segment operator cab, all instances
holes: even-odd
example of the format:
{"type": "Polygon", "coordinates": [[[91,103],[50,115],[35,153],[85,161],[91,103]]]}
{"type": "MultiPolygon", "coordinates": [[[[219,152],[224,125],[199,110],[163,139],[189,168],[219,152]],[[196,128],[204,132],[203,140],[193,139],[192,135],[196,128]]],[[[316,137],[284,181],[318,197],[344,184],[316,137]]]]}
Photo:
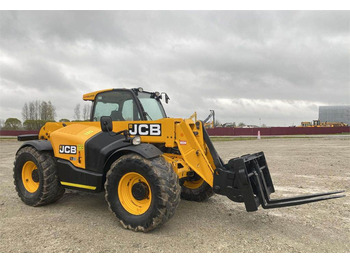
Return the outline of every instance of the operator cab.
{"type": "MultiPolygon", "coordinates": [[[[159,92],[147,92],[140,88],[136,88],[132,89],[116,89],[104,90],[92,93],[86,94],[82,97],[85,100],[93,101],[91,117],[90,121],[100,121],[101,116],[110,116],[113,121],[127,121],[156,120],[168,117],[167,116],[161,102],[162,96],[159,92]]],[[[166,103],[170,99],[164,92],[166,103]]]]}

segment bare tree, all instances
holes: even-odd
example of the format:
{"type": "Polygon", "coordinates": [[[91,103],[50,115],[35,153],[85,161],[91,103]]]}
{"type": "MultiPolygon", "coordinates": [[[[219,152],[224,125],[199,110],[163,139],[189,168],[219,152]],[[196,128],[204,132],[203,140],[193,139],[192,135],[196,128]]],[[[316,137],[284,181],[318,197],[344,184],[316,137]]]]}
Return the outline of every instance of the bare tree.
{"type": "Polygon", "coordinates": [[[89,120],[90,116],[90,106],[88,104],[84,104],[83,111],[83,120],[89,120]]]}
{"type": "Polygon", "coordinates": [[[81,113],[80,112],[80,104],[78,104],[75,106],[74,113],[74,119],[76,120],[80,120],[81,113]]]}
{"type": "Polygon", "coordinates": [[[34,120],[35,120],[35,107],[34,102],[29,102],[29,118],[27,119],[34,120]]]}
{"type": "Polygon", "coordinates": [[[54,120],[56,116],[56,110],[54,106],[52,105],[51,101],[48,101],[48,109],[47,107],[48,113],[47,111],[48,120],[54,120]]]}
{"type": "Polygon", "coordinates": [[[39,130],[46,122],[51,121],[55,121],[56,114],[55,109],[55,108],[50,101],[46,102],[47,101],[41,101],[37,100],[35,101],[30,101],[29,103],[25,103],[22,109],[23,125],[25,129],[30,130],[39,130]]]}
{"type": "Polygon", "coordinates": [[[22,109],[22,115],[23,121],[25,121],[29,119],[29,108],[27,103],[25,103],[22,109]]]}
{"type": "Polygon", "coordinates": [[[39,100],[36,100],[34,103],[34,120],[39,120],[41,115],[41,104],[39,100]]]}
{"type": "Polygon", "coordinates": [[[41,102],[40,110],[41,116],[41,120],[45,120],[46,121],[50,120],[50,121],[55,119],[56,114],[55,109],[51,102],[50,101],[48,102],[42,101],[44,102],[41,102]]]}
{"type": "Polygon", "coordinates": [[[54,121],[56,116],[55,108],[50,101],[46,102],[47,101],[43,101],[35,100],[37,101],[33,101],[29,102],[29,104],[25,103],[22,109],[22,116],[24,121],[29,120],[41,120],[46,121],[51,120],[49,121],[54,121]]]}
{"type": "Polygon", "coordinates": [[[44,100],[42,103],[41,101],[40,110],[40,119],[43,120],[48,120],[48,105],[44,100]]]}

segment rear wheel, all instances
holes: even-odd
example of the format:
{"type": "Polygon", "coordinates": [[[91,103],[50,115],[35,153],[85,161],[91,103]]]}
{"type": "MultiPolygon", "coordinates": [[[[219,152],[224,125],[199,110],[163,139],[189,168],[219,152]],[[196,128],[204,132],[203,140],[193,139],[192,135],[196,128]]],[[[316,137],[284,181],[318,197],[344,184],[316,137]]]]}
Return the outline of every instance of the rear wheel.
{"type": "Polygon", "coordinates": [[[14,182],[16,190],[19,196],[24,203],[31,206],[39,206],[48,204],[56,201],[63,196],[65,190],[60,183],[57,176],[56,165],[53,157],[50,153],[38,151],[32,147],[24,147],[17,152],[14,167],[14,182]]]}
{"type": "Polygon", "coordinates": [[[112,212],[116,215],[123,227],[131,230],[147,232],[164,223],[173,216],[180,200],[180,187],[178,177],[174,172],[170,164],[161,157],[148,160],[136,154],[130,154],[121,157],[113,163],[107,174],[105,186],[106,199],[112,212]]]}
{"type": "Polygon", "coordinates": [[[190,180],[186,180],[182,181],[181,190],[181,198],[186,200],[193,201],[201,202],[206,200],[210,198],[214,193],[212,187],[203,180],[199,175],[195,174],[190,180]]]}

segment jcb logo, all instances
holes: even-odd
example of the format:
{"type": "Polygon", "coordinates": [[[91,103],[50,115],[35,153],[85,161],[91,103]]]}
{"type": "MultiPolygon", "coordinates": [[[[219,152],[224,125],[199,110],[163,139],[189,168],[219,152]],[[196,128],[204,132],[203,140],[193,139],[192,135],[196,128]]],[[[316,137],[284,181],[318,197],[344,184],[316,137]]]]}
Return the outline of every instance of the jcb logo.
{"type": "Polygon", "coordinates": [[[77,147],[72,145],[60,145],[59,148],[59,153],[62,154],[76,154],[77,152],[77,147]]]}
{"type": "Polygon", "coordinates": [[[130,135],[150,136],[161,136],[161,124],[130,124],[129,127],[129,131],[130,135]]]}

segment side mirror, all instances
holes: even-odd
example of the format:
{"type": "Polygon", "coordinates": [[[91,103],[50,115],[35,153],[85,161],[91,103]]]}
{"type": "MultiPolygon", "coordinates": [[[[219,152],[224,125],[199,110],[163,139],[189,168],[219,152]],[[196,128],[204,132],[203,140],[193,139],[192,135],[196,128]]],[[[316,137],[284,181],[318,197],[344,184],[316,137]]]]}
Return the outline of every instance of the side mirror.
{"type": "Polygon", "coordinates": [[[112,119],[110,116],[102,116],[100,119],[101,130],[104,132],[111,132],[113,130],[112,119]]]}
{"type": "Polygon", "coordinates": [[[164,93],[165,101],[168,105],[168,102],[170,99],[168,95],[166,94],[168,93],[162,92],[163,95],[164,93]]]}
{"type": "Polygon", "coordinates": [[[168,102],[170,99],[168,95],[166,93],[165,96],[166,102],[168,105],[168,102]]]}

